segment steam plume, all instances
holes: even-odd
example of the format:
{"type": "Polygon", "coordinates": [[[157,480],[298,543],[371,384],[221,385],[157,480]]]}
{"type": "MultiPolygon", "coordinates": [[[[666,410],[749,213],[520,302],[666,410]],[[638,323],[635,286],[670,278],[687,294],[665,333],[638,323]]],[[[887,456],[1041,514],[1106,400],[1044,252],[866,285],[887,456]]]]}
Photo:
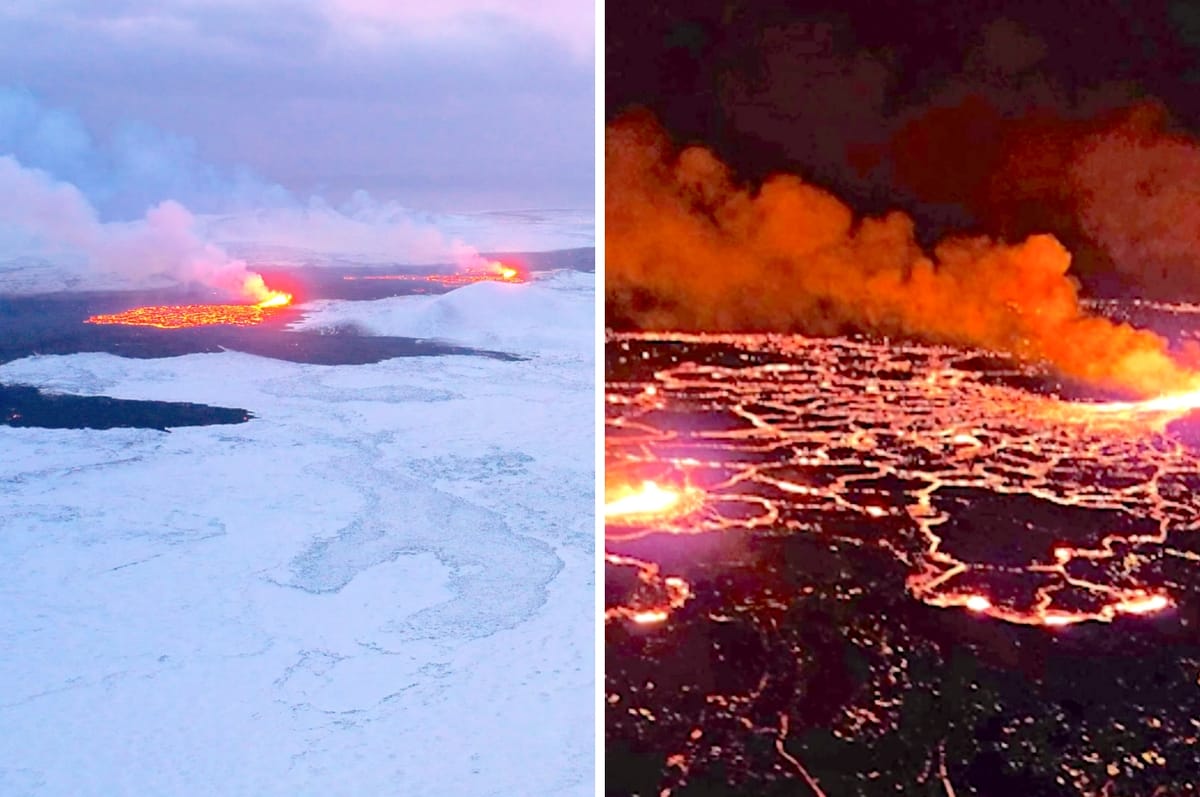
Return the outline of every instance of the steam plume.
{"type": "Polygon", "coordinates": [[[1196,375],[1173,361],[1164,338],[1087,314],[1080,306],[1077,285],[1067,274],[1071,256],[1052,235],[1035,235],[1013,246],[982,238],[947,239],[926,255],[915,241],[912,221],[900,212],[856,221],[851,210],[832,195],[791,175],[772,176],[754,191],[736,185],[729,170],[708,150],[694,146],[677,153],[660,128],[643,114],[618,119],[606,132],[607,294],[609,318],[644,328],[720,331],[765,331],[834,334],[852,329],[983,347],[1030,361],[1046,361],[1066,375],[1104,387],[1146,395],[1196,386],[1196,375]]]}
{"type": "Polygon", "coordinates": [[[119,127],[110,142],[95,142],[80,118],[70,111],[47,107],[26,90],[0,88],[0,278],[7,258],[20,270],[24,255],[48,261],[90,287],[134,286],[157,280],[198,283],[256,300],[265,298],[266,288],[244,260],[229,254],[263,250],[360,257],[380,263],[453,261],[462,269],[479,269],[488,263],[474,247],[444,234],[435,222],[392,202],[380,202],[359,191],[338,208],[315,196],[305,204],[281,187],[263,182],[244,169],[220,170],[199,160],[191,141],[132,122],[119,127]]]}
{"type": "Polygon", "coordinates": [[[101,222],[93,206],[75,186],[55,180],[43,172],[26,168],[9,156],[0,156],[0,196],[11,199],[0,218],[0,224],[11,235],[20,235],[43,252],[83,258],[82,266],[93,273],[117,275],[133,281],[163,275],[186,282],[202,282],[235,294],[247,289],[253,299],[257,291],[245,287],[252,276],[243,261],[230,258],[222,249],[203,240],[196,232],[194,216],[180,204],[168,199],[149,209],[142,219],[130,222],[101,222]]]}

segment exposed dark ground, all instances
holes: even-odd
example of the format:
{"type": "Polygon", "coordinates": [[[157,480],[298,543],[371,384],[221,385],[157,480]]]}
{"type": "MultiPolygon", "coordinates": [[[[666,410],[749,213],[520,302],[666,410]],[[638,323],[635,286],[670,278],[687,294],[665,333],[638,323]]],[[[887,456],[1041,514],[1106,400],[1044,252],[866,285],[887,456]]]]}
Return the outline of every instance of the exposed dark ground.
{"type": "Polygon", "coordinates": [[[154,429],[162,431],[175,427],[244,423],[254,417],[246,410],[191,403],[128,400],[97,396],[77,396],[50,394],[32,387],[0,385],[0,419],[8,426],[59,429],[104,429],[124,427],[154,429]]]}

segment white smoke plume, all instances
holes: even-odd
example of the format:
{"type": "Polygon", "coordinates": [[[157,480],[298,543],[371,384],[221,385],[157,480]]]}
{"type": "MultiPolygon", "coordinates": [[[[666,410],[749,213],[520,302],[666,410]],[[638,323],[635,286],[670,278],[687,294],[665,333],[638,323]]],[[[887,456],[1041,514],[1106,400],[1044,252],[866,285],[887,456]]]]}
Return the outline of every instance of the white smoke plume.
{"type": "Polygon", "coordinates": [[[433,221],[395,203],[376,201],[362,191],[337,208],[317,196],[303,202],[282,187],[259,180],[243,168],[222,170],[201,161],[191,141],[133,123],[119,128],[110,141],[98,142],[74,113],[45,106],[27,91],[0,88],[0,292],[18,284],[31,289],[20,277],[31,262],[49,265],[60,281],[43,289],[69,285],[92,288],[198,283],[220,290],[230,297],[258,295],[253,267],[230,252],[283,250],[364,258],[373,262],[406,263],[454,262],[461,268],[475,268],[486,262],[471,245],[441,232],[433,221]]]}
{"type": "Polygon", "coordinates": [[[76,186],[56,180],[44,172],[24,167],[11,156],[0,156],[0,195],[6,204],[0,214],[0,242],[53,259],[92,274],[94,283],[145,284],[164,277],[181,282],[202,282],[235,295],[250,275],[244,262],[232,258],[223,250],[198,236],[194,216],[178,202],[165,200],[147,210],[141,219],[122,222],[102,222],[91,203],[76,186]]]}

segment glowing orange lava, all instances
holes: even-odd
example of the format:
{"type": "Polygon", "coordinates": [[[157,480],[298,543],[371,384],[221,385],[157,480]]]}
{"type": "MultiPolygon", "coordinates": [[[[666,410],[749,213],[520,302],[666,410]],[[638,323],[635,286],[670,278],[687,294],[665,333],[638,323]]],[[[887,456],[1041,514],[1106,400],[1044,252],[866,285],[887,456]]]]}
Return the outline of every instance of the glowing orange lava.
{"type": "Polygon", "coordinates": [[[676,576],[662,577],[658,565],[632,557],[606,554],[604,559],[608,565],[618,567],[631,567],[636,569],[640,593],[633,596],[633,605],[618,605],[606,609],[605,620],[623,619],[642,626],[649,626],[665,622],[673,611],[684,605],[692,596],[690,585],[683,578],[676,576]]]}
{"type": "Polygon", "coordinates": [[[256,306],[264,309],[281,307],[286,306],[292,302],[294,296],[285,292],[271,289],[267,287],[263,278],[260,274],[252,273],[244,281],[242,287],[243,294],[254,301],[256,306]]]}
{"type": "Polygon", "coordinates": [[[86,319],[86,323],[104,325],[121,325],[148,326],[166,329],[173,329],[212,325],[253,326],[261,323],[274,312],[290,305],[294,299],[291,294],[267,288],[260,275],[254,274],[247,278],[243,286],[244,293],[256,301],[252,304],[209,304],[145,306],[114,314],[97,314],[86,319]]]}
{"type": "Polygon", "coordinates": [[[669,616],[669,612],[665,610],[656,609],[637,612],[633,613],[629,619],[638,624],[652,624],[665,621],[669,616]]]}
{"type": "Polygon", "coordinates": [[[1112,402],[1085,406],[1093,412],[1126,416],[1149,415],[1167,415],[1178,416],[1200,409],[1200,389],[1160,396],[1152,399],[1134,402],[1112,402]]]}
{"type": "Polygon", "coordinates": [[[626,486],[614,488],[606,497],[604,513],[605,521],[625,525],[645,525],[679,518],[694,511],[702,501],[701,492],[693,488],[675,489],[661,486],[651,480],[643,480],[638,487],[626,486]]]}
{"type": "Polygon", "coordinates": [[[1167,608],[1170,604],[1169,598],[1162,594],[1131,598],[1116,604],[1114,608],[1118,612],[1133,614],[1145,614],[1157,612],[1167,608]]]}
{"type": "Polygon", "coordinates": [[[668,513],[679,503],[680,495],[677,491],[662,488],[652,481],[647,480],[643,482],[640,490],[630,493],[605,504],[605,518],[648,515],[652,516],[668,513]]]}
{"type": "Polygon", "coordinates": [[[991,608],[991,602],[987,597],[980,595],[972,595],[967,598],[965,605],[969,610],[976,612],[984,612],[991,608]]]}
{"type": "MultiPolygon", "coordinates": [[[[754,530],[825,535],[845,550],[869,546],[892,552],[909,571],[905,583],[910,596],[930,606],[967,611],[971,616],[1051,629],[1163,613],[1182,600],[1173,572],[1200,559],[1185,540],[1200,505],[1196,452],[1166,431],[1168,423],[1200,407],[1200,389],[1136,402],[1079,403],[989,381],[973,367],[974,353],[923,345],[784,336],[639,333],[612,336],[609,346],[632,380],[608,382],[606,393],[606,458],[626,472],[605,498],[606,540],[612,547],[653,534],[703,534],[754,530]],[[882,372],[907,378],[879,379],[861,363],[873,363],[882,372]],[[739,351],[736,368],[720,357],[739,351]],[[1048,544],[1032,544],[1038,533],[1051,537],[1048,544]],[[1004,534],[978,534],[993,525],[1004,534]],[[864,422],[856,430],[846,419],[864,422]]],[[[663,610],[662,600],[617,607],[615,614],[641,625],[659,621],[635,613],[663,610]]]]}
{"type": "Polygon", "coordinates": [[[489,261],[487,267],[454,274],[438,274],[424,275],[402,274],[368,275],[347,275],[342,278],[349,281],[369,280],[388,281],[413,281],[434,282],[444,285],[462,285],[485,282],[525,283],[529,278],[517,268],[499,261],[489,261]]]}

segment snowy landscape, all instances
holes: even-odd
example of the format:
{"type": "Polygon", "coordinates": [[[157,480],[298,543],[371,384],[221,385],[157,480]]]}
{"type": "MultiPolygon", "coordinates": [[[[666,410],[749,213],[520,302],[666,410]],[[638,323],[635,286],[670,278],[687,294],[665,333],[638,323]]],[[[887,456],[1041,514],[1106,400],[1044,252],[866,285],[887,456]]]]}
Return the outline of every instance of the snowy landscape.
{"type": "Polygon", "coordinates": [[[248,423],[160,430],[0,428],[0,601],[0,795],[229,794],[581,795],[593,791],[594,274],[562,269],[535,274],[528,284],[475,283],[445,293],[354,302],[326,300],[300,306],[299,330],[355,329],[356,334],[433,338],[520,356],[510,361],[480,356],[401,357],[367,365],[311,365],[230,352],[130,360],[106,353],[25,357],[0,365],[0,381],[59,393],[243,407],[254,415],[248,423]]]}
{"type": "Polygon", "coordinates": [[[595,13],[591,2],[540,6],[473,0],[428,5],[349,0],[128,0],[116,4],[0,2],[0,367],[0,797],[276,795],[591,795],[595,769],[595,13]]]}

